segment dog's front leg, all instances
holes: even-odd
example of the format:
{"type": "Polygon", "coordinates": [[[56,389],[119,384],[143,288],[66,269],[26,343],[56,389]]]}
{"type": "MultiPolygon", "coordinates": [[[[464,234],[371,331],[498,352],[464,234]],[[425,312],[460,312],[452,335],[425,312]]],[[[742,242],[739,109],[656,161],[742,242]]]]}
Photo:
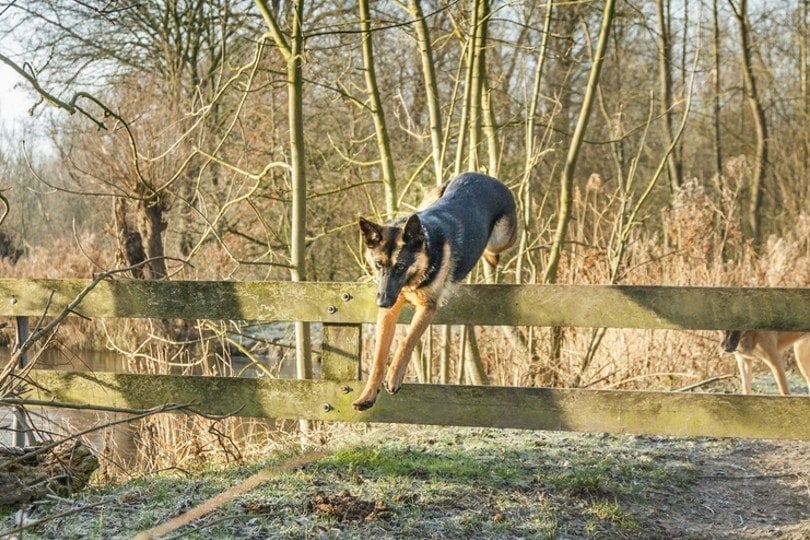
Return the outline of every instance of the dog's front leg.
{"type": "Polygon", "coordinates": [[[395,356],[386,376],[385,385],[388,392],[392,394],[398,392],[403,381],[408,363],[412,355],[413,351],[421,337],[432,321],[436,312],[436,306],[417,306],[412,320],[404,340],[397,349],[395,356]]]}
{"type": "Polygon", "coordinates": [[[741,393],[747,395],[752,393],[752,360],[739,353],[735,353],[735,358],[737,362],[741,383],[741,393]]]}
{"type": "Polygon", "coordinates": [[[372,367],[365,387],[361,394],[352,404],[355,409],[360,411],[368,409],[374,405],[382,381],[386,363],[396,327],[399,314],[405,302],[404,298],[400,296],[392,307],[379,309],[377,318],[375,347],[372,367]]]}

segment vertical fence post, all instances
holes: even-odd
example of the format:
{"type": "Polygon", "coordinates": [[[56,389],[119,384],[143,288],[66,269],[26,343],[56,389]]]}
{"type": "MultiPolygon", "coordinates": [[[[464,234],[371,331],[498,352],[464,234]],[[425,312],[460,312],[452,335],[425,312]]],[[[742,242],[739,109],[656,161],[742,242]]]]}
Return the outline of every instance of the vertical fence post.
{"type": "MultiPolygon", "coordinates": [[[[22,410],[19,406],[15,406],[12,423],[13,443],[13,447],[24,447],[31,433],[31,429],[27,422],[24,414],[22,410]]],[[[16,340],[13,351],[15,352],[19,350],[28,338],[28,317],[17,316],[16,319],[16,340]]],[[[23,354],[20,358],[18,368],[24,368],[27,362],[27,355],[23,354]]]]}
{"type": "Polygon", "coordinates": [[[324,323],[323,328],[322,348],[323,346],[321,376],[325,380],[342,381],[359,380],[361,376],[362,324],[336,324],[324,323]]]}

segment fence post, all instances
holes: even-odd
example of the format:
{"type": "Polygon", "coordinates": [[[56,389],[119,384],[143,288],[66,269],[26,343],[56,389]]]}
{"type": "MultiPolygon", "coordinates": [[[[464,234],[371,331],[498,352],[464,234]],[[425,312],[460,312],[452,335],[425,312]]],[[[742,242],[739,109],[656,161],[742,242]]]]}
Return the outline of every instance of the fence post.
{"type": "MultiPolygon", "coordinates": [[[[20,407],[15,406],[12,422],[13,446],[20,448],[26,446],[26,442],[30,439],[31,429],[26,420],[24,413],[20,407]]],[[[28,338],[28,318],[19,316],[15,318],[16,323],[14,352],[18,351],[28,338]]],[[[24,368],[27,363],[27,353],[20,356],[18,368],[24,368]]]]}
{"type": "Polygon", "coordinates": [[[325,380],[342,381],[359,380],[361,376],[362,328],[361,324],[337,324],[323,323],[322,344],[323,351],[322,356],[321,378],[325,380]]]}

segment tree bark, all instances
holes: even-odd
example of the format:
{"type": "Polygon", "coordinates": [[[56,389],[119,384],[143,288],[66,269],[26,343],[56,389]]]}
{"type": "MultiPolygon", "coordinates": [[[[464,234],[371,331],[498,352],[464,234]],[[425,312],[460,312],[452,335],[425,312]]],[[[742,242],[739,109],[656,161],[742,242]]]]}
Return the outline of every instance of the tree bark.
{"type": "MultiPolygon", "coordinates": [[[[292,194],[291,217],[291,282],[306,281],[305,251],[306,247],[306,189],[303,102],[303,63],[304,53],[303,22],[304,0],[294,1],[291,34],[288,42],[265,0],[256,0],[258,6],[269,27],[275,43],[287,62],[287,80],[290,141],[290,159],[292,194]]],[[[296,333],[296,369],[298,378],[305,379],[312,378],[310,326],[307,322],[297,321],[295,325],[296,333]]]]}
{"type": "Polygon", "coordinates": [[[164,218],[164,210],[162,199],[159,194],[155,193],[140,201],[138,205],[138,215],[139,221],[138,228],[143,242],[147,260],[145,267],[147,279],[157,280],[167,278],[167,272],[163,236],[167,224],[164,218]]]}
{"type": "Polygon", "coordinates": [[[362,37],[362,46],[364,66],[364,73],[369,99],[369,107],[373,117],[384,187],[384,196],[386,207],[386,211],[389,217],[393,216],[398,208],[397,199],[396,180],[388,133],[382,101],[377,82],[374,60],[372,38],[368,0],[359,0],[358,4],[359,8],[362,37]]]}
{"type": "Polygon", "coordinates": [[[747,212],[747,224],[748,232],[754,241],[755,245],[759,245],[761,240],[761,219],[762,203],[769,149],[768,140],[768,131],[764,109],[758,91],[757,80],[754,72],[752,56],[752,48],[747,8],[747,0],[739,0],[739,6],[735,6],[734,1],[728,0],[738,22],[738,35],[741,57],[741,63],[745,85],[745,96],[752,114],[756,135],[754,159],[747,212]]]}
{"type": "Polygon", "coordinates": [[[441,108],[434,62],[432,44],[429,31],[420,0],[410,0],[410,7],[409,11],[413,18],[418,42],[426,95],[426,101],[428,109],[430,126],[431,151],[433,160],[436,185],[441,185],[444,179],[443,170],[443,144],[441,108]]]}
{"type": "MultiPolygon", "coordinates": [[[[656,4],[658,19],[658,60],[660,103],[660,112],[663,122],[663,135],[667,143],[673,139],[672,64],[672,53],[670,19],[670,0],[657,0],[656,4]]],[[[667,160],[667,165],[672,195],[677,192],[681,184],[681,165],[676,145],[667,160]]]]}
{"type": "Polygon", "coordinates": [[[604,7],[602,20],[597,48],[591,68],[588,82],[578,118],[570,143],[560,181],[561,189],[557,223],[547,266],[543,279],[544,283],[556,283],[558,269],[567,233],[568,223],[570,219],[573,201],[573,188],[574,178],[578,156],[588,124],[608,41],[615,8],[615,0],[607,0],[604,7]]]}
{"type": "Polygon", "coordinates": [[[123,267],[132,267],[130,271],[132,278],[137,279],[144,279],[144,270],[142,264],[146,259],[146,254],[143,246],[141,234],[137,230],[133,230],[128,221],[127,212],[127,207],[128,199],[124,197],[117,197],[114,202],[115,229],[116,233],[118,246],[117,251],[117,265],[123,267]]]}
{"type": "Polygon", "coordinates": [[[713,103],[713,117],[712,122],[713,126],[714,160],[715,174],[722,179],[722,159],[720,109],[721,74],[720,45],[720,35],[718,9],[718,0],[713,0],[712,4],[713,28],[713,56],[714,60],[713,103]]]}

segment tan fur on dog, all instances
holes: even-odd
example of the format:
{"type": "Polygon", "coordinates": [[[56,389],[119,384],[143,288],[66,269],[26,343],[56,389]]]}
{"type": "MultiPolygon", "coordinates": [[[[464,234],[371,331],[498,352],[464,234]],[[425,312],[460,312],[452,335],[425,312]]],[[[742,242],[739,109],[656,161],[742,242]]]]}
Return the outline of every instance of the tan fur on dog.
{"type": "Polygon", "coordinates": [[[725,352],[734,352],[740,374],[742,394],[751,394],[753,361],[758,360],[764,361],[773,374],[781,395],[790,395],[785,369],[784,351],[792,346],[799,370],[805,379],[810,393],[810,333],[797,332],[751,331],[725,331],[722,345],[725,352]]]}

